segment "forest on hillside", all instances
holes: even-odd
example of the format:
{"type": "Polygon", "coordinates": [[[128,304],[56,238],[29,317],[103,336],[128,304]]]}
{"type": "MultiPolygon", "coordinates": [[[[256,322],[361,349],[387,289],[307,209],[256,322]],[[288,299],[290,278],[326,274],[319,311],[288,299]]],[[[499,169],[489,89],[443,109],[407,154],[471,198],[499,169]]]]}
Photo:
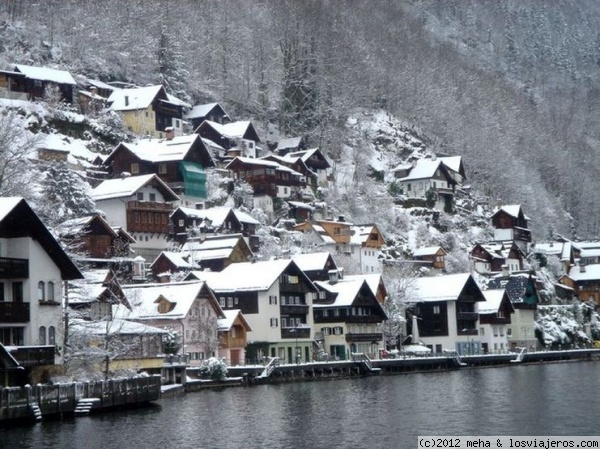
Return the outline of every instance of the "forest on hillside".
{"type": "Polygon", "coordinates": [[[600,91],[596,85],[600,69],[600,4],[592,0],[546,0],[488,2],[481,0],[420,1],[354,0],[128,0],[0,0],[0,68],[10,68],[14,62],[68,68],[72,73],[107,81],[129,81],[139,85],[162,82],[171,93],[192,103],[219,101],[226,105],[236,118],[253,120],[261,130],[263,141],[276,140],[280,134],[306,136],[310,143],[319,146],[334,161],[343,155],[346,118],[357,108],[388,110],[431,138],[433,151],[464,156],[472,186],[505,203],[521,203],[533,221],[531,226],[541,240],[557,232],[571,238],[594,238],[600,232],[600,190],[596,189],[600,140],[600,91]]]}

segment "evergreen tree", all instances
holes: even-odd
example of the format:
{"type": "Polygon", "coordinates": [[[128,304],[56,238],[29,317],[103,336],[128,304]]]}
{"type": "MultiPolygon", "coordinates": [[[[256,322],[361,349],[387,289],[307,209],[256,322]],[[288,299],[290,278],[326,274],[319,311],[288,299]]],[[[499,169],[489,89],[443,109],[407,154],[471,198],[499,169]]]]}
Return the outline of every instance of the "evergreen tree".
{"type": "Polygon", "coordinates": [[[168,92],[185,101],[189,101],[189,96],[187,93],[187,87],[186,80],[190,74],[185,66],[184,57],[181,51],[179,41],[175,39],[167,32],[166,27],[162,27],[159,39],[158,60],[159,76],[160,82],[168,92]]]}
{"type": "Polygon", "coordinates": [[[89,194],[90,186],[76,173],[70,170],[66,163],[62,162],[55,162],[48,166],[41,183],[41,191],[37,203],[37,209],[39,214],[44,220],[46,224],[52,226],[69,219],[81,217],[89,214],[95,212],[95,205],[89,194]]]}

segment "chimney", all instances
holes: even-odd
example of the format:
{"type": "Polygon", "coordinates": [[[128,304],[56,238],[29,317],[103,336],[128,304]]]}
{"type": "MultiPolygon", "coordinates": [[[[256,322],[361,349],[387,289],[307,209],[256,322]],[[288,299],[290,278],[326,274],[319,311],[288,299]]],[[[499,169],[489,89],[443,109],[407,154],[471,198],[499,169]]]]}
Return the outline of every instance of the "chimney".
{"type": "Polygon", "coordinates": [[[509,270],[508,265],[504,264],[506,265],[502,265],[501,270],[502,268],[502,275],[505,276],[509,276],[509,270]]]}
{"type": "Polygon", "coordinates": [[[90,89],[91,94],[94,95],[98,95],[98,90],[96,86],[92,86],[90,89]]]}
{"type": "Polygon", "coordinates": [[[336,284],[338,282],[339,276],[338,270],[330,270],[328,271],[329,279],[329,283],[332,285],[336,284]]]}
{"type": "Polygon", "coordinates": [[[586,266],[585,262],[584,262],[580,260],[579,264],[580,268],[580,273],[585,273],[586,271],[586,266]]]}
{"type": "Polygon", "coordinates": [[[174,128],[172,127],[166,127],[165,130],[166,140],[172,140],[174,137],[174,128]]]}
{"type": "Polygon", "coordinates": [[[343,215],[339,215],[341,216],[338,216],[338,222],[345,222],[345,217],[343,215]]]}

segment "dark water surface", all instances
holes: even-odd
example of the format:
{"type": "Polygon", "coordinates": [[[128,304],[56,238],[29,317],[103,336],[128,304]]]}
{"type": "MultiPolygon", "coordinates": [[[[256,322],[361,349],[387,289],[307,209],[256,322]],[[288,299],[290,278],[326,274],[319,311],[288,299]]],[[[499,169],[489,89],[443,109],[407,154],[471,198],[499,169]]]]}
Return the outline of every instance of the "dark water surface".
{"type": "Polygon", "coordinates": [[[0,430],[0,448],[88,448],[92,449],[211,448],[415,448],[417,435],[600,435],[597,415],[600,411],[600,362],[578,362],[571,363],[519,366],[434,373],[413,374],[357,379],[260,386],[191,393],[181,397],[164,399],[152,407],[0,430]]]}

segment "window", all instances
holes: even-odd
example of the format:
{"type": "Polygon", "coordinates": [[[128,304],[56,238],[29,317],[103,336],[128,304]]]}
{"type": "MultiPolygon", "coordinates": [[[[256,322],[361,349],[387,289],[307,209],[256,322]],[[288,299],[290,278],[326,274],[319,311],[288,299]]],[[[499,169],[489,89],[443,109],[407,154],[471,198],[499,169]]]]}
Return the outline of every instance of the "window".
{"type": "Polygon", "coordinates": [[[45,326],[41,326],[39,329],[39,333],[38,342],[39,345],[46,345],[46,330],[45,326]]]}
{"type": "Polygon", "coordinates": [[[20,281],[12,283],[12,297],[13,301],[18,302],[23,302],[24,297],[23,296],[23,283],[20,281]]]}
{"type": "Polygon", "coordinates": [[[223,297],[219,297],[219,303],[220,307],[225,307],[225,298],[223,297]]]}
{"type": "Polygon", "coordinates": [[[332,335],[331,334],[331,328],[329,327],[323,327],[325,328],[321,328],[321,330],[324,336],[332,335]]]}
{"type": "Polygon", "coordinates": [[[322,316],[324,317],[328,317],[328,310],[326,309],[325,308],[322,312],[322,316]]]}
{"type": "Polygon", "coordinates": [[[480,330],[480,335],[483,336],[485,335],[485,328],[481,327],[480,330]]]}
{"type": "Polygon", "coordinates": [[[56,343],[55,327],[54,326],[50,326],[48,329],[48,344],[51,345],[55,345],[56,343]]]}
{"type": "Polygon", "coordinates": [[[143,192],[138,192],[136,196],[138,201],[142,201],[144,200],[144,196],[143,192]]]}
{"type": "Polygon", "coordinates": [[[342,335],[343,333],[343,328],[341,326],[337,326],[333,328],[333,334],[336,335],[342,335]]]}
{"type": "Polygon", "coordinates": [[[39,281],[38,283],[38,287],[37,291],[38,301],[45,301],[45,285],[43,281],[39,281]]]}
{"type": "Polygon", "coordinates": [[[51,281],[47,283],[47,300],[50,301],[54,302],[55,300],[55,298],[54,283],[51,281]]]}
{"type": "Polygon", "coordinates": [[[166,174],[167,172],[167,165],[165,163],[161,163],[160,165],[159,163],[158,170],[159,174],[166,174]]]}
{"type": "Polygon", "coordinates": [[[228,297],[227,300],[227,307],[231,308],[232,306],[233,308],[233,297],[228,297]]]}
{"type": "Polygon", "coordinates": [[[278,327],[278,319],[276,318],[272,318],[271,317],[270,322],[271,327],[278,327]]]}
{"type": "Polygon", "coordinates": [[[440,306],[438,305],[434,305],[433,308],[433,313],[437,315],[441,314],[440,313],[440,306]]]}
{"type": "Polygon", "coordinates": [[[175,126],[176,128],[180,128],[181,124],[180,126],[180,120],[176,119],[175,122],[175,126]]]}
{"type": "MultiPolygon", "coordinates": [[[[281,319],[281,324],[282,328],[286,328],[287,326],[287,319],[283,317],[281,319]]],[[[293,327],[293,318],[291,318],[290,321],[290,327],[293,327]]]]}
{"type": "Polygon", "coordinates": [[[335,309],[333,310],[333,314],[335,317],[339,317],[340,315],[340,311],[339,309],[335,309]]]}
{"type": "Polygon", "coordinates": [[[407,191],[411,191],[411,185],[409,182],[407,185],[407,191]]]}
{"type": "MultiPolygon", "coordinates": [[[[272,305],[277,305],[277,296],[269,296],[269,304],[272,305]]],[[[283,298],[282,301],[285,302],[285,298],[283,298]]]]}
{"type": "Polygon", "coordinates": [[[156,194],[154,193],[149,193],[149,201],[156,202],[156,194]]]}
{"type": "Polygon", "coordinates": [[[159,303],[158,310],[159,313],[167,313],[169,310],[169,304],[163,301],[159,303]]]}
{"type": "Polygon", "coordinates": [[[140,170],[139,167],[139,163],[132,163],[131,166],[131,173],[134,174],[138,174],[140,170]]]}

